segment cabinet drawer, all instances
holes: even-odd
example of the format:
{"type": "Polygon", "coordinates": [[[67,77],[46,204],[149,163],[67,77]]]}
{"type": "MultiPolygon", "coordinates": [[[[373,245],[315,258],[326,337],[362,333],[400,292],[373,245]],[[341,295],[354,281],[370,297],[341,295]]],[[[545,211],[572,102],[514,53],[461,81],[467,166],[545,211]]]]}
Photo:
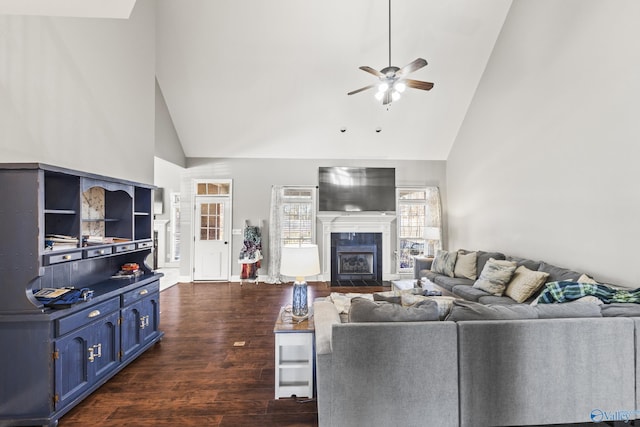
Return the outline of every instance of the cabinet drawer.
{"type": "Polygon", "coordinates": [[[143,242],[139,242],[137,243],[137,247],[138,249],[149,248],[153,247],[153,241],[147,241],[143,242]]]}
{"type": "Polygon", "coordinates": [[[108,247],[106,248],[85,249],[84,251],[84,258],[90,258],[112,254],[112,247],[108,247]]]}
{"type": "Polygon", "coordinates": [[[78,312],[62,318],[56,321],[56,330],[57,336],[61,336],[71,331],[103,316],[118,310],[120,306],[118,297],[115,297],[99,304],[92,305],[78,312]]]}
{"type": "Polygon", "coordinates": [[[122,305],[125,306],[137,301],[145,297],[153,294],[159,292],[159,281],[155,281],[153,282],[122,294],[122,305]]]}
{"type": "Polygon", "coordinates": [[[49,265],[78,260],[82,258],[82,251],[77,251],[75,252],[71,252],[59,254],[50,254],[44,255],[44,265],[49,265]]]}
{"type": "Polygon", "coordinates": [[[136,247],[135,243],[129,243],[131,244],[118,245],[114,247],[115,254],[116,253],[121,253],[135,250],[137,248],[136,247]]]}

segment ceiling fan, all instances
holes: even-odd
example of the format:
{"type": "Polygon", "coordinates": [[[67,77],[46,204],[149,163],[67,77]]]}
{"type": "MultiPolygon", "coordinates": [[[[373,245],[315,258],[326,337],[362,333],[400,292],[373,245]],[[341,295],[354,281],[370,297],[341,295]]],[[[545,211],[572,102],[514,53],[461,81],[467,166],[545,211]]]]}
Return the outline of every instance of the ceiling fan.
{"type": "Polygon", "coordinates": [[[429,90],[433,88],[434,83],[416,80],[406,78],[406,75],[427,66],[427,60],[419,58],[401,68],[391,65],[391,0],[389,0],[389,66],[384,68],[379,71],[368,66],[361,66],[360,69],[374,75],[379,78],[379,82],[361,88],[348,93],[349,96],[372,88],[377,87],[378,91],[375,96],[377,100],[382,100],[383,105],[389,105],[392,101],[396,101],[400,98],[400,94],[408,87],[424,90],[429,90]]]}

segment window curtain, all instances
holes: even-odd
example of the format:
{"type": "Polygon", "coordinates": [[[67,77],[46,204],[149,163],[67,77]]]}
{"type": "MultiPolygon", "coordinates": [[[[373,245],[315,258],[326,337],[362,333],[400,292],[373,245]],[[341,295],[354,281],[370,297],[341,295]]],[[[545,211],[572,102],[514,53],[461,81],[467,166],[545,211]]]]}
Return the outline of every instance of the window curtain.
{"type": "Polygon", "coordinates": [[[269,221],[269,235],[268,258],[268,276],[266,282],[272,284],[278,284],[282,283],[280,272],[281,250],[282,220],[282,216],[280,210],[282,203],[283,186],[279,185],[272,185],[269,221]]]}
{"type": "Polygon", "coordinates": [[[438,229],[440,238],[433,240],[434,244],[434,251],[441,250],[443,247],[442,240],[443,242],[442,212],[440,194],[438,187],[427,187],[426,198],[426,227],[433,227],[438,229]]]}

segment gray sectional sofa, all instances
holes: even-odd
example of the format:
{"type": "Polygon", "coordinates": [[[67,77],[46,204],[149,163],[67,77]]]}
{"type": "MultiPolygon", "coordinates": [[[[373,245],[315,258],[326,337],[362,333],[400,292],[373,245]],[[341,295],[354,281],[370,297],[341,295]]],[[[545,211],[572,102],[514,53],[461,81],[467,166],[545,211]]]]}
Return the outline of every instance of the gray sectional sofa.
{"type": "MultiPolygon", "coordinates": [[[[621,421],[640,418],[640,355],[636,340],[640,333],[640,318],[623,316],[639,312],[636,304],[628,312],[618,303],[606,318],[599,313],[579,318],[564,317],[524,320],[451,320],[416,322],[383,322],[351,323],[341,321],[339,310],[328,298],[314,301],[318,414],[320,427],[331,426],[514,426],[621,421]]],[[[467,282],[432,275],[428,268],[416,269],[416,277],[426,277],[463,298],[493,306],[511,306],[517,303],[509,298],[480,294],[467,282]]],[[[538,262],[536,266],[550,273],[550,280],[567,280],[579,277],[580,273],[538,262]]],[[[484,253],[478,259],[478,263],[502,254],[484,253]]],[[[526,263],[532,268],[536,263],[530,260],[516,259],[520,263],[526,263]]]]}

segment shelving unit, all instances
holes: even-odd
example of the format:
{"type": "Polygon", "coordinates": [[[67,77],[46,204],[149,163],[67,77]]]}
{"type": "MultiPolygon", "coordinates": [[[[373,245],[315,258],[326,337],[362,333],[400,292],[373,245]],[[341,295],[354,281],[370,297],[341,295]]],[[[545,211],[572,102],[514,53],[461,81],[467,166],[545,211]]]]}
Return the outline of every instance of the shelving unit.
{"type": "Polygon", "coordinates": [[[159,275],[145,263],[152,253],[152,186],[36,163],[22,164],[0,164],[0,258],[0,288],[4,292],[0,301],[0,346],[8,351],[0,352],[0,425],[57,425],[59,418],[164,336],[159,327],[159,275]],[[40,288],[89,288],[94,292],[91,300],[60,309],[48,308],[32,295],[40,288]],[[136,278],[111,278],[126,263],[137,263],[144,274],[136,278]],[[94,233],[100,237],[116,237],[115,242],[84,246],[83,235],[94,233]],[[54,236],[66,236],[67,243],[56,249],[54,236]]]}
{"type": "Polygon", "coordinates": [[[314,355],[314,326],[312,317],[301,322],[293,321],[290,314],[282,307],[274,327],[275,341],[275,399],[293,397],[314,397],[314,378],[315,374],[314,355]]]}

